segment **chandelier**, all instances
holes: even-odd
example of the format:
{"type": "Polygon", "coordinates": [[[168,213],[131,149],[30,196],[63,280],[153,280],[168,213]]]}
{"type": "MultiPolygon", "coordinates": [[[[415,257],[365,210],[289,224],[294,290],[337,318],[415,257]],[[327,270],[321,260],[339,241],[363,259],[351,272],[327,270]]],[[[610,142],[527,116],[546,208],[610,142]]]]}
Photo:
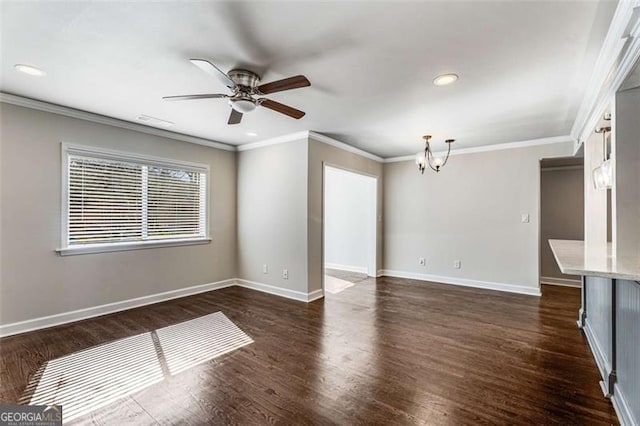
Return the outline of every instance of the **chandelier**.
{"type": "Polygon", "coordinates": [[[448,139],[444,141],[447,143],[448,149],[445,157],[435,157],[431,149],[430,144],[431,135],[426,135],[422,137],[425,141],[425,147],[424,152],[420,152],[416,154],[416,163],[420,172],[423,174],[427,166],[436,172],[439,172],[446,164],[450,154],[451,148],[451,144],[456,140],[452,139],[448,139]]]}

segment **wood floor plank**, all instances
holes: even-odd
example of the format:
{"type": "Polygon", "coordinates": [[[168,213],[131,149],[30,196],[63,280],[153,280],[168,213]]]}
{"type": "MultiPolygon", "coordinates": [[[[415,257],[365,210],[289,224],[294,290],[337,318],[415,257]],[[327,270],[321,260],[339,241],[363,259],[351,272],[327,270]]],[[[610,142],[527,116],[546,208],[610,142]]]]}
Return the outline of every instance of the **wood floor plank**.
{"type": "Polygon", "coordinates": [[[584,337],[575,324],[580,298],[578,289],[544,286],[542,298],[393,278],[369,278],[361,274],[328,272],[355,285],[309,305],[238,287],[228,288],[0,340],[0,401],[14,404],[24,396],[30,381],[37,383],[46,362],[98,345],[105,344],[221,311],[255,342],[178,374],[165,376],[163,380],[73,421],[77,424],[487,424],[618,424],[612,407],[599,390],[597,369],[584,337]]]}

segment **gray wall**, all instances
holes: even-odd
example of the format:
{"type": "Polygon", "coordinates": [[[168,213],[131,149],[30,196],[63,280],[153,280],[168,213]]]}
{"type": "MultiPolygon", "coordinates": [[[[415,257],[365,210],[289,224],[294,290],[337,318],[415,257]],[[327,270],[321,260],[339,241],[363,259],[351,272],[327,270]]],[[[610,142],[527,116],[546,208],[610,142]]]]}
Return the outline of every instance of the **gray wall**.
{"type": "Polygon", "coordinates": [[[307,293],[307,167],[308,143],[305,139],[255,149],[238,153],[238,266],[239,278],[283,288],[307,293]],[[289,280],[282,279],[282,271],[286,268],[289,272],[289,280]],[[268,265],[268,275],[261,272],[264,264],[268,265]]]}
{"type": "Polygon", "coordinates": [[[594,337],[598,344],[600,352],[594,351],[594,355],[597,361],[602,376],[606,377],[611,368],[612,357],[611,348],[612,336],[611,332],[612,292],[612,288],[611,279],[596,277],[586,277],[586,308],[587,316],[586,321],[588,332],[594,337]]]}
{"type": "Polygon", "coordinates": [[[310,138],[309,142],[308,169],[308,248],[309,292],[321,289],[323,280],[323,226],[322,222],[323,208],[323,164],[331,165],[369,175],[377,178],[378,196],[378,205],[377,210],[378,222],[376,250],[377,256],[376,264],[379,270],[382,263],[382,229],[383,193],[382,189],[383,181],[383,164],[374,160],[346,151],[310,138]]]}
{"type": "Polygon", "coordinates": [[[413,161],[385,164],[384,179],[385,231],[385,270],[467,279],[538,288],[538,263],[539,211],[539,162],[541,158],[572,155],[572,143],[557,144],[452,156],[444,169],[439,174],[428,170],[422,176],[413,161]],[[521,223],[521,214],[530,214],[530,223],[521,223]],[[462,269],[453,269],[454,260],[462,260],[462,269]],[[418,266],[418,257],[426,257],[426,266],[418,266]]]}
{"type": "Polygon", "coordinates": [[[635,88],[616,93],[615,102],[615,111],[614,115],[615,123],[613,127],[614,134],[613,155],[615,159],[615,183],[612,192],[612,202],[615,216],[614,225],[615,244],[614,249],[626,256],[640,257],[640,118],[640,88],[635,88]]]}
{"type": "MultiPolygon", "coordinates": [[[[376,243],[375,231],[372,225],[376,219],[371,201],[376,195],[376,182],[373,178],[329,167],[325,169],[324,225],[325,233],[324,263],[326,267],[347,268],[358,268],[366,271],[371,263],[371,254],[376,243]]],[[[375,277],[376,271],[371,271],[375,277]]]]}
{"type": "MultiPolygon", "coordinates": [[[[633,417],[630,424],[640,424],[640,326],[640,283],[624,280],[617,280],[615,301],[616,307],[616,368],[617,380],[615,385],[614,396],[617,402],[624,401],[629,410],[629,415],[633,417]]],[[[589,338],[593,354],[604,381],[613,367],[612,340],[612,319],[613,297],[612,292],[613,284],[611,279],[595,277],[586,277],[587,299],[585,332],[589,338]]]]}
{"type": "Polygon", "coordinates": [[[581,280],[579,276],[565,275],[561,273],[548,243],[549,239],[584,240],[584,184],[583,167],[573,167],[542,169],[541,176],[541,220],[540,235],[541,277],[581,280]]]}
{"type": "Polygon", "coordinates": [[[617,378],[616,392],[623,395],[624,400],[629,404],[629,408],[636,424],[640,426],[640,283],[621,280],[618,284],[616,296],[617,304],[617,340],[618,344],[617,351],[617,378]]]}
{"type": "Polygon", "coordinates": [[[1,174],[1,280],[0,323],[5,324],[134,298],[236,277],[236,174],[235,153],[192,144],[2,103],[0,107],[1,174]],[[60,257],[54,250],[60,247],[61,207],[61,141],[70,143],[95,146],[168,158],[209,164],[211,169],[210,233],[213,240],[211,244],[60,257]]]}

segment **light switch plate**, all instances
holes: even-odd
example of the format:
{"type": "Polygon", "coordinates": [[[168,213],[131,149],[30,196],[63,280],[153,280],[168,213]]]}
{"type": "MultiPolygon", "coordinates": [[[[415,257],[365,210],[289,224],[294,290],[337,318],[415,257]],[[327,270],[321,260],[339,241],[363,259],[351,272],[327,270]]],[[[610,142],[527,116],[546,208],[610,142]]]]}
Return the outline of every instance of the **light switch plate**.
{"type": "Polygon", "coordinates": [[[529,214],[521,214],[521,222],[524,223],[528,223],[530,222],[530,218],[529,214]]]}

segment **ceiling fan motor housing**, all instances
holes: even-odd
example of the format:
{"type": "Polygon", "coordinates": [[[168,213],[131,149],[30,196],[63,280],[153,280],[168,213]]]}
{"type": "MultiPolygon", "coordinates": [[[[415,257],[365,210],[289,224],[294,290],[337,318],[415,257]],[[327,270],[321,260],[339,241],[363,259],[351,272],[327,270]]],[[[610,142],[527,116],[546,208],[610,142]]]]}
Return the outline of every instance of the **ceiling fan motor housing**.
{"type": "Polygon", "coordinates": [[[250,93],[255,87],[257,87],[260,81],[260,77],[255,73],[247,70],[239,69],[235,69],[228,72],[228,77],[234,82],[241,88],[247,88],[250,93]]]}
{"type": "Polygon", "coordinates": [[[233,96],[229,98],[229,105],[235,110],[241,113],[248,113],[254,110],[257,106],[257,101],[252,96],[255,92],[254,90],[260,82],[259,76],[251,71],[239,69],[235,69],[228,72],[229,77],[237,86],[236,92],[233,96]]]}

